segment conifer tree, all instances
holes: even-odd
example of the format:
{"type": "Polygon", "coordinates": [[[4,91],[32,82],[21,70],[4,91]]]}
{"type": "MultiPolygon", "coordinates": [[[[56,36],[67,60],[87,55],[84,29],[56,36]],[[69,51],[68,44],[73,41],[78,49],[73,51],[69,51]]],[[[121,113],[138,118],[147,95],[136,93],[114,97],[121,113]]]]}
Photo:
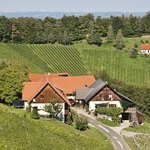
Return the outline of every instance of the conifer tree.
{"type": "Polygon", "coordinates": [[[125,46],[124,37],[122,33],[122,32],[121,28],[117,33],[115,43],[114,45],[118,50],[122,50],[125,46]]]}
{"type": "Polygon", "coordinates": [[[110,25],[108,29],[107,36],[107,41],[108,43],[112,43],[114,40],[114,35],[112,25],[110,25]]]}

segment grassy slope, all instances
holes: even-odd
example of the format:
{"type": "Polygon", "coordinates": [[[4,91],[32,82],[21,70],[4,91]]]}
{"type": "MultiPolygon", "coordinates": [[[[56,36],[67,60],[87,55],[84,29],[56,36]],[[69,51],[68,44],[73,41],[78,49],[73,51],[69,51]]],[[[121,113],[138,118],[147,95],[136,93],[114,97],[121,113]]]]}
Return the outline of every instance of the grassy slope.
{"type": "Polygon", "coordinates": [[[37,56],[31,53],[31,55],[27,53],[31,50],[27,49],[20,49],[20,47],[21,46],[17,45],[17,49],[18,50],[14,49],[15,44],[8,44],[0,43],[0,58],[3,59],[14,59],[20,61],[24,63],[28,66],[30,71],[35,72],[44,73],[42,72],[47,72],[49,69],[46,64],[47,63],[44,63],[39,57],[37,60],[37,56]]]}
{"type": "Polygon", "coordinates": [[[85,71],[84,65],[80,57],[80,56],[79,52],[75,49],[67,47],[60,45],[43,44],[39,45],[21,44],[9,44],[0,43],[0,58],[17,59],[27,64],[28,67],[29,65],[30,72],[37,73],[56,72],[67,72],[71,74],[69,75],[81,75],[86,74],[86,69],[85,71]]]}
{"type": "Polygon", "coordinates": [[[131,127],[125,128],[125,130],[133,132],[142,133],[150,134],[150,123],[145,122],[144,125],[140,125],[136,127],[132,128],[134,127],[131,127]]]}
{"type": "Polygon", "coordinates": [[[131,137],[124,137],[124,138],[131,148],[133,150],[139,150],[139,148],[143,150],[149,149],[149,145],[150,133],[150,123],[145,122],[144,125],[141,125],[137,127],[132,128],[134,127],[129,127],[125,129],[125,130],[133,132],[142,133],[144,134],[137,135],[133,137],[135,138],[131,137]]]}
{"type": "Polygon", "coordinates": [[[102,123],[109,126],[114,127],[120,126],[120,124],[116,122],[111,121],[98,118],[97,120],[102,123]]]}
{"type": "Polygon", "coordinates": [[[24,114],[23,110],[17,110],[13,108],[10,108],[1,104],[0,105],[0,134],[1,140],[0,145],[0,149],[9,149],[16,150],[25,149],[36,150],[41,149],[45,150],[50,149],[54,150],[55,149],[59,150],[59,149],[63,150],[82,149],[88,149],[111,150],[112,146],[109,141],[105,141],[105,137],[99,132],[95,129],[88,129],[87,131],[81,132],[80,132],[72,127],[64,124],[64,123],[54,120],[50,121],[46,121],[42,119],[38,120],[33,120],[27,117],[23,118],[24,114]]]}
{"type": "MultiPolygon", "coordinates": [[[[105,70],[111,77],[112,78],[117,79],[126,83],[134,85],[143,86],[150,86],[150,58],[145,58],[141,55],[140,55],[135,59],[131,59],[129,56],[129,51],[127,52],[118,51],[114,48],[112,44],[104,44],[100,47],[92,45],[89,45],[85,43],[78,43],[73,46],[78,49],[78,50],[81,54],[82,59],[89,73],[93,73],[94,74],[100,70],[105,70]]],[[[128,38],[130,39],[125,39],[126,46],[130,51],[136,42],[140,47],[140,38],[128,38]]]]}
{"type": "Polygon", "coordinates": [[[125,141],[127,142],[131,149],[132,150],[149,150],[150,146],[149,148],[149,141],[150,135],[147,135],[143,134],[141,135],[137,135],[133,138],[134,137],[124,137],[125,141]]]}
{"type": "MultiPolygon", "coordinates": [[[[6,44],[0,43],[0,58],[17,59],[22,61],[26,63],[29,67],[31,72],[35,73],[58,72],[68,72],[72,75],[82,75],[87,73],[92,74],[96,74],[100,70],[105,70],[113,79],[117,79],[126,83],[129,84],[141,86],[145,86],[150,87],[150,58],[146,58],[140,55],[135,59],[131,59],[129,56],[129,52],[124,52],[118,51],[110,44],[104,44],[100,47],[86,44],[85,42],[81,43],[77,43],[73,45],[69,46],[56,45],[46,44],[37,45],[23,44],[6,44]]],[[[140,38],[129,38],[125,39],[126,47],[130,50],[136,42],[140,47],[140,38]]]]}

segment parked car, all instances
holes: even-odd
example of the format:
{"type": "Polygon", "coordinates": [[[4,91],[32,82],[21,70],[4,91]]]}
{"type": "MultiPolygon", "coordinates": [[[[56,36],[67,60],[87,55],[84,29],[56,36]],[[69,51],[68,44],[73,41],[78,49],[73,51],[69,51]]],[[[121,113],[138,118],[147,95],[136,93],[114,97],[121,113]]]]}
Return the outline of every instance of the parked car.
{"type": "Polygon", "coordinates": [[[75,105],[75,101],[73,99],[69,99],[70,102],[72,107],[75,105]]]}
{"type": "Polygon", "coordinates": [[[13,106],[16,108],[24,108],[24,101],[20,99],[16,100],[13,101],[13,106]]]}

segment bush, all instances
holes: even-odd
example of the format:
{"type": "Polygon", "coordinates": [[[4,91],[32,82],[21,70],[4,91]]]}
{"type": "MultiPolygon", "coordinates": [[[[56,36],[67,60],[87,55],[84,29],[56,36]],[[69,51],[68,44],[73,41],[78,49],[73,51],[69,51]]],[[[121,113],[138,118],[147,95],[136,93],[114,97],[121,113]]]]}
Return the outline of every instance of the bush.
{"type": "Polygon", "coordinates": [[[71,110],[71,113],[73,122],[75,122],[76,118],[78,118],[78,114],[75,110],[71,110]]]}
{"type": "Polygon", "coordinates": [[[137,51],[134,47],[130,52],[130,58],[137,58],[137,51]]]}
{"type": "Polygon", "coordinates": [[[62,110],[62,106],[56,102],[58,101],[54,99],[50,102],[50,104],[49,105],[45,105],[45,112],[49,113],[49,117],[55,118],[59,118],[58,115],[62,110]]]}
{"type": "Polygon", "coordinates": [[[66,124],[71,125],[73,125],[73,120],[71,116],[69,115],[67,115],[66,120],[66,124]]]}
{"type": "Polygon", "coordinates": [[[27,113],[31,112],[31,106],[27,106],[29,107],[26,107],[26,111],[27,113]]]}
{"type": "Polygon", "coordinates": [[[81,131],[83,131],[87,129],[88,127],[88,122],[87,118],[81,115],[80,115],[76,118],[75,123],[76,130],[77,129],[81,131]]]}
{"type": "Polygon", "coordinates": [[[37,107],[33,107],[33,110],[31,112],[31,118],[34,119],[39,119],[39,117],[37,107]]]}
{"type": "Polygon", "coordinates": [[[95,109],[95,113],[96,115],[99,114],[106,114],[104,115],[112,116],[112,120],[115,122],[119,122],[119,115],[121,114],[122,110],[121,108],[117,108],[103,107],[99,107],[95,109]]]}

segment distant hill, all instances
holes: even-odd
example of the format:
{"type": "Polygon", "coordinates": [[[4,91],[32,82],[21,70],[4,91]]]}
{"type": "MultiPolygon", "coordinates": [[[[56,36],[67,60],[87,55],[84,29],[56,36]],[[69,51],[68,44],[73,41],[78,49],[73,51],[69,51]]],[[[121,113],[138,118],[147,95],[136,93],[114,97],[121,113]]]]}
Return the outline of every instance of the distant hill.
{"type": "Polygon", "coordinates": [[[128,16],[132,15],[135,16],[143,16],[147,13],[145,12],[0,12],[0,16],[5,16],[10,18],[13,17],[17,18],[20,17],[29,17],[40,18],[42,19],[46,17],[50,17],[57,18],[57,19],[63,17],[63,15],[70,16],[74,15],[75,16],[80,16],[85,15],[89,13],[92,13],[95,17],[100,16],[103,18],[106,18],[112,16],[123,16],[121,15],[128,16]]]}

